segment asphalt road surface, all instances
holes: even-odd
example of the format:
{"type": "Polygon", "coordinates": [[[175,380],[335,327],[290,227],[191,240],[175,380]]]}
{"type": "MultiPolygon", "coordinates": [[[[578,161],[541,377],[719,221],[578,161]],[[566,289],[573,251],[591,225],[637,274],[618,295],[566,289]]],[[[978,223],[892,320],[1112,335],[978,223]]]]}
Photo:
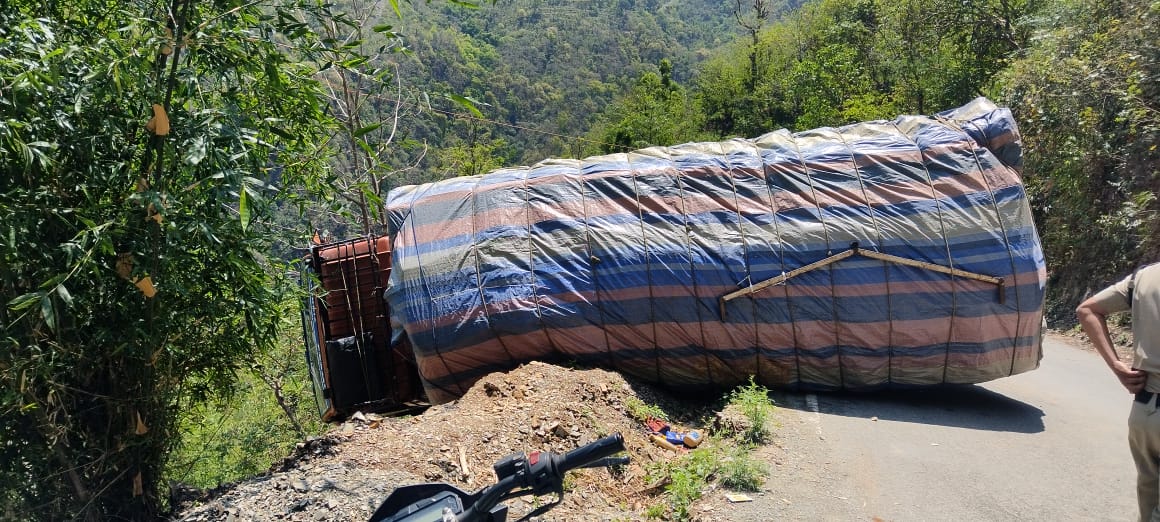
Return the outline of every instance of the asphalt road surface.
{"type": "Polygon", "coordinates": [[[868,394],[777,394],[776,441],[759,454],[770,463],[772,474],[761,494],[751,494],[755,502],[728,504],[720,492],[710,493],[710,518],[740,521],[798,520],[971,521],[998,520],[1086,521],[1135,519],[1135,472],[1126,444],[1126,422],[1131,399],[1096,354],[1049,335],[1040,369],[984,384],[929,391],[868,394]]]}

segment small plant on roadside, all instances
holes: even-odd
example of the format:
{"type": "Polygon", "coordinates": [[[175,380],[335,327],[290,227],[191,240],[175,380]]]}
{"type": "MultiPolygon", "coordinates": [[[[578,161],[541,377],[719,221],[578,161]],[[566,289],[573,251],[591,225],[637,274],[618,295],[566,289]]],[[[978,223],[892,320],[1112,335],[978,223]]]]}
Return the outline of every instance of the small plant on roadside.
{"type": "MultiPolygon", "coordinates": [[[[748,444],[734,446],[735,439],[704,440],[699,447],[683,455],[648,466],[646,480],[654,484],[665,484],[664,491],[671,514],[671,520],[690,520],[689,509],[693,503],[701,497],[702,493],[713,481],[729,489],[741,491],[759,491],[769,472],[768,466],[755,458],[752,452],[754,446],[748,444]]],[[[653,513],[656,505],[649,507],[648,518],[660,518],[653,513]]]]}
{"type": "Polygon", "coordinates": [[[659,520],[664,519],[666,513],[666,509],[664,504],[659,503],[651,505],[646,509],[645,514],[646,519],[653,520],[659,520]]]}
{"type": "Polygon", "coordinates": [[[668,480],[665,489],[674,520],[689,520],[688,510],[692,503],[699,498],[713,476],[718,472],[717,465],[720,460],[721,452],[719,448],[702,443],[700,447],[682,456],[671,461],[658,463],[649,470],[649,482],[658,482],[668,480]]]}
{"type": "Polygon", "coordinates": [[[742,439],[748,443],[761,443],[766,441],[771,434],[767,424],[775,409],[768,396],[769,390],[763,386],[756,384],[751,375],[748,385],[740,386],[730,394],[729,404],[739,409],[749,422],[744,431],[740,434],[742,439]]]}
{"type": "Polygon", "coordinates": [[[658,406],[646,403],[635,397],[628,397],[625,401],[625,407],[628,415],[639,422],[643,422],[650,417],[662,420],[667,420],[667,415],[658,406]]]}
{"type": "Polygon", "coordinates": [[[732,449],[727,457],[721,460],[719,464],[720,470],[720,482],[724,487],[735,490],[755,492],[759,491],[765,479],[769,474],[768,464],[754,458],[752,454],[752,446],[740,446],[732,449]]]}

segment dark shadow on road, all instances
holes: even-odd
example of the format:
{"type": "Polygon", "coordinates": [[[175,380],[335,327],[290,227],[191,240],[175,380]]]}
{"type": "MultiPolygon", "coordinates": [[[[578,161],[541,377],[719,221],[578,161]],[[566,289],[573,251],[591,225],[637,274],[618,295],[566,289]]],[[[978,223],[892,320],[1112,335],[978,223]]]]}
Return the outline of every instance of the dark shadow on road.
{"type": "MultiPolygon", "coordinates": [[[[876,417],[880,420],[966,428],[980,430],[1025,433],[1038,433],[1044,430],[1043,411],[1036,407],[976,385],[954,385],[927,389],[893,390],[866,393],[836,392],[815,393],[820,413],[862,418],[876,417]]],[[[778,406],[808,412],[807,392],[778,392],[771,393],[778,406]]]]}

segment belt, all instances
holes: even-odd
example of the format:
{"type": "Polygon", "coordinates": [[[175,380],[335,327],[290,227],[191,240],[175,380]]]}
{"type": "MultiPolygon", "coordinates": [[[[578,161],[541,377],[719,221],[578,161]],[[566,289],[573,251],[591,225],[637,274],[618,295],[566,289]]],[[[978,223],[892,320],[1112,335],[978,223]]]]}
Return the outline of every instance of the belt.
{"type": "Polygon", "coordinates": [[[1144,404],[1149,404],[1157,393],[1145,391],[1141,391],[1136,394],[1134,399],[1136,403],[1137,402],[1144,404]]]}

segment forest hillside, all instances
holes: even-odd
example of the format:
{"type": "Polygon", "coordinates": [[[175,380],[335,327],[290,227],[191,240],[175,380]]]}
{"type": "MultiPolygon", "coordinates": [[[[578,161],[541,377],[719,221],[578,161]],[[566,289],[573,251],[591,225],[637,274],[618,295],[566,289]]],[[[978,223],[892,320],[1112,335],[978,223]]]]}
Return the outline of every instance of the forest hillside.
{"type": "Polygon", "coordinates": [[[770,1],[575,0],[318,2],[311,0],[158,0],[42,2],[0,1],[0,351],[0,519],[150,520],[167,510],[171,482],[210,486],[260,472],[301,441],[320,431],[301,355],[299,262],[311,238],[336,239],[383,231],[385,195],[394,187],[536,161],[735,136],[753,137],[782,127],[793,131],[941,111],[983,95],[1012,110],[1024,137],[1024,178],[1048,265],[1048,311],[1053,325],[1071,327],[1075,305],[1086,295],[1160,256],[1160,2],[1145,0],[856,0],[770,1]]]}

